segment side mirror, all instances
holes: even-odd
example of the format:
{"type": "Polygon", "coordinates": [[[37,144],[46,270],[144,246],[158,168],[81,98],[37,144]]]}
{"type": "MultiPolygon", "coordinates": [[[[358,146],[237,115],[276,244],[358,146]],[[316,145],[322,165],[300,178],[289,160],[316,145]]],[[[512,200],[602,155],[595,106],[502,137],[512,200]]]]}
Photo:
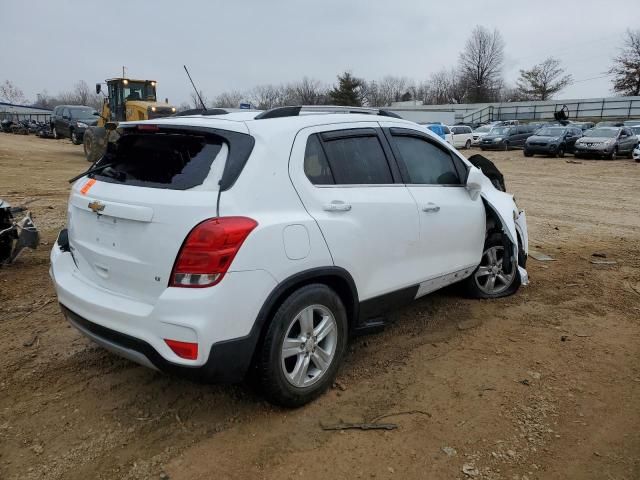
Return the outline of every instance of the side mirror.
{"type": "Polygon", "coordinates": [[[96,83],[96,94],[100,94],[101,92],[101,85],[100,83],[96,83]]]}
{"type": "Polygon", "coordinates": [[[465,187],[469,194],[471,199],[475,201],[478,197],[482,189],[482,184],[485,179],[484,175],[481,170],[475,167],[471,167],[467,178],[466,187],[465,187]]]}

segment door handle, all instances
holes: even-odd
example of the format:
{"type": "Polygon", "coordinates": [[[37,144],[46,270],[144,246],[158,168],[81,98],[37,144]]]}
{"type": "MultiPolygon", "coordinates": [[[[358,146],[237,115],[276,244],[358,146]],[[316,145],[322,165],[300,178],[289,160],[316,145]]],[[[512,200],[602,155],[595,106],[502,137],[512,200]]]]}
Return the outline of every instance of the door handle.
{"type": "Polygon", "coordinates": [[[341,201],[339,201],[335,200],[330,203],[323,206],[324,211],[335,212],[350,211],[352,207],[351,204],[348,204],[341,201]]]}
{"type": "Polygon", "coordinates": [[[428,213],[435,213],[439,211],[440,211],[440,207],[437,205],[433,203],[429,202],[427,205],[422,208],[423,212],[428,213]]]}

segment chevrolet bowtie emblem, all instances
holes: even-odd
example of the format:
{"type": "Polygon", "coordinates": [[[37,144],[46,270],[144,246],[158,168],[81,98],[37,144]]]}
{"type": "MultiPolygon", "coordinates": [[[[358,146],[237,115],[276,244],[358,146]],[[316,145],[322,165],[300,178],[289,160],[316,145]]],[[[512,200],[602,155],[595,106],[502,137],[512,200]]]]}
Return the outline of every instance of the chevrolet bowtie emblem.
{"type": "Polygon", "coordinates": [[[94,212],[98,214],[104,210],[106,206],[102,203],[98,201],[93,201],[88,204],[89,208],[94,212]]]}

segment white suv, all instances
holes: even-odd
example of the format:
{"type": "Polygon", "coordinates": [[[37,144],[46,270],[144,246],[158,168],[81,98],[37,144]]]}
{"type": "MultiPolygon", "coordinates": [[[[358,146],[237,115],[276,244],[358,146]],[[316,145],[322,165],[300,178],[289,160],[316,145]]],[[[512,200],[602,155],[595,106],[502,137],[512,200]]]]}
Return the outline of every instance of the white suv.
{"type": "Polygon", "coordinates": [[[240,381],[253,365],[268,400],[293,407],[310,401],[330,386],[342,361],[349,336],[382,327],[388,309],[459,281],[472,297],[493,298],[511,294],[526,281],[527,231],[524,213],[518,210],[512,196],[497,190],[482,172],[426,128],[384,112],[349,109],[344,113],[308,111],[301,107],[286,107],[261,113],[248,112],[211,116],[189,116],[119,124],[119,141],[109,145],[106,155],[72,186],[68,211],[68,228],[62,231],[51,253],[51,274],[64,315],[79,331],[109,350],[149,367],[210,381],[240,381]]]}

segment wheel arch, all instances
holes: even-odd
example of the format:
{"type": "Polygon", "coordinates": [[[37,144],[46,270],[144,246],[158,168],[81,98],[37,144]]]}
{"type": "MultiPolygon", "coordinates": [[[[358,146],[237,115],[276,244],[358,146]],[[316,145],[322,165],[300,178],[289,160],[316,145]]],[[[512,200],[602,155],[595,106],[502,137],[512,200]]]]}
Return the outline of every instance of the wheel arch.
{"type": "Polygon", "coordinates": [[[274,314],[287,297],[300,288],[315,283],[323,284],[334,290],[341,299],[345,307],[350,330],[351,331],[357,322],[359,313],[359,299],[355,283],[349,272],[340,267],[334,266],[314,268],[297,273],[280,282],[276,288],[270,293],[260,310],[250,334],[255,340],[255,345],[253,355],[255,361],[256,352],[260,352],[260,348],[274,314]]]}

